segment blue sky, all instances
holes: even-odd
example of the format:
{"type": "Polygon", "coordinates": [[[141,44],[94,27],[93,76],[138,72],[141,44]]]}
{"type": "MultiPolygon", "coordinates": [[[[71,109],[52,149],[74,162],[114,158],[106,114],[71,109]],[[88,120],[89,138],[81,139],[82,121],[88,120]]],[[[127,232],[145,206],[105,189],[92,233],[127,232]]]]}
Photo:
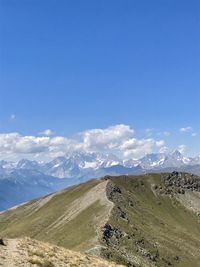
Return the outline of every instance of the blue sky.
{"type": "Polygon", "coordinates": [[[173,149],[181,145],[187,145],[189,154],[200,154],[200,129],[199,125],[200,101],[200,1],[172,0],[135,1],[131,0],[74,1],[62,0],[0,0],[0,128],[0,133],[11,133],[16,132],[23,136],[28,135],[35,135],[46,129],[50,129],[58,136],[72,136],[89,129],[106,129],[113,125],[127,125],[134,130],[134,139],[151,138],[165,140],[166,145],[173,149]],[[184,127],[192,127],[183,132],[179,129],[184,127]],[[150,134],[147,129],[153,129],[150,134]],[[171,134],[162,134],[167,131],[171,134]]]}

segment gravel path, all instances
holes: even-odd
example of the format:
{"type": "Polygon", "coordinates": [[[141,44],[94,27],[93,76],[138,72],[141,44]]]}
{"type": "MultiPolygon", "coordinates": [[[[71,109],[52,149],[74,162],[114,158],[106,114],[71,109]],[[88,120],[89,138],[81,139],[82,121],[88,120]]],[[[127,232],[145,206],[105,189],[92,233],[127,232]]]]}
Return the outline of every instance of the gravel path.
{"type": "Polygon", "coordinates": [[[5,241],[6,245],[7,246],[0,246],[0,266],[13,267],[22,266],[23,258],[23,251],[19,252],[21,251],[18,249],[19,244],[19,240],[15,239],[8,239],[5,241]]]}

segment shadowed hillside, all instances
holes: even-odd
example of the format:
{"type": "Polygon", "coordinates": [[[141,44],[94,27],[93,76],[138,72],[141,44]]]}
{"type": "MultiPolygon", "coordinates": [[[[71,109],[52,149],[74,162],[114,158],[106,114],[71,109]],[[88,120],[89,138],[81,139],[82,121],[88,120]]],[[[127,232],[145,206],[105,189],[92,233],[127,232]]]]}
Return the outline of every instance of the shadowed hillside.
{"type": "Polygon", "coordinates": [[[30,202],[19,207],[6,211],[0,215],[0,231],[1,235],[12,238],[27,236],[79,251],[87,251],[101,256],[107,259],[129,266],[151,266],[164,267],[169,266],[186,267],[190,266],[198,267],[200,259],[200,226],[199,222],[200,206],[200,178],[191,174],[174,172],[161,174],[149,174],[138,176],[123,176],[115,177],[107,176],[101,179],[91,181],[30,202]]]}

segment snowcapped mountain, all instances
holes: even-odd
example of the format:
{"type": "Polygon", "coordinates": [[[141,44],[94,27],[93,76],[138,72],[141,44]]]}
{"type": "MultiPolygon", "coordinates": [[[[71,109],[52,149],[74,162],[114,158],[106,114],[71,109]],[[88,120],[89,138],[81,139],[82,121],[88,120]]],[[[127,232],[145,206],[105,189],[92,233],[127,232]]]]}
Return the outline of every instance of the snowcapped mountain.
{"type": "Polygon", "coordinates": [[[78,153],[73,153],[69,154],[64,157],[59,157],[46,164],[42,167],[43,172],[49,175],[50,175],[61,178],[75,178],[73,177],[79,178],[86,175],[88,173],[92,173],[96,170],[100,169],[101,168],[106,168],[110,167],[114,165],[119,165],[120,161],[116,156],[112,155],[96,153],[86,153],[80,152],[78,153]]]}
{"type": "Polygon", "coordinates": [[[76,152],[77,153],[73,153],[66,155],[66,159],[69,161],[71,161],[75,164],[76,164],[82,169],[90,168],[95,169],[97,169],[103,167],[111,167],[111,166],[119,164],[120,161],[115,155],[109,154],[96,153],[76,152]]]}
{"type": "Polygon", "coordinates": [[[36,161],[32,161],[25,159],[23,159],[19,161],[16,166],[16,169],[24,169],[33,170],[37,170],[41,168],[39,163],[36,161]]]}
{"type": "Polygon", "coordinates": [[[175,151],[169,154],[163,153],[154,153],[146,155],[146,156],[139,160],[139,164],[141,165],[143,169],[149,170],[154,169],[161,168],[178,167],[178,168],[185,165],[186,164],[190,164],[191,162],[192,161],[182,155],[178,150],[175,150],[175,151]]]}
{"type": "MultiPolygon", "coordinates": [[[[140,159],[133,162],[134,166],[139,165],[145,170],[152,170],[170,168],[180,168],[186,166],[191,166],[200,164],[200,157],[192,158],[186,157],[181,154],[178,150],[173,151],[175,152],[169,153],[154,153],[145,155],[144,157],[140,159]]],[[[129,164],[129,167],[131,167],[131,164],[129,164]]]]}
{"type": "Polygon", "coordinates": [[[170,168],[183,168],[187,166],[193,166],[200,165],[200,156],[193,158],[189,158],[184,156],[176,149],[173,153],[156,153],[148,154],[138,160],[134,159],[124,160],[119,159],[117,156],[110,154],[92,153],[80,152],[76,152],[70,153],[62,157],[58,157],[49,162],[45,163],[41,163],[25,159],[21,160],[17,163],[10,162],[4,161],[0,161],[0,176],[14,172],[12,171],[20,170],[25,172],[27,170],[31,171],[36,171],[40,173],[58,178],[71,178],[75,179],[85,177],[91,178],[110,170],[114,171],[117,175],[119,168],[120,170],[119,174],[121,174],[123,169],[126,173],[136,171],[149,171],[156,170],[154,171],[170,168]]]}
{"type": "Polygon", "coordinates": [[[153,154],[148,154],[139,160],[138,163],[143,169],[152,169],[157,167],[162,166],[166,158],[166,155],[164,153],[160,153],[156,154],[152,153],[153,154]]]}
{"type": "Polygon", "coordinates": [[[146,172],[150,172],[171,171],[176,170],[181,171],[185,171],[200,175],[200,156],[193,158],[188,158],[184,156],[177,150],[171,153],[155,153],[149,154],[140,159],[121,160],[114,155],[97,153],[89,153],[81,152],[68,154],[62,157],[58,157],[47,163],[42,163],[25,159],[21,160],[18,162],[9,162],[2,160],[0,162],[0,210],[4,209],[17,204],[63,188],[70,185],[79,183],[97,177],[108,175],[139,174],[146,172]]]}
{"type": "Polygon", "coordinates": [[[43,166],[43,172],[50,175],[61,178],[66,178],[76,177],[81,175],[81,172],[79,166],[74,162],[73,158],[68,159],[64,157],[59,157],[55,159],[48,163],[43,166]]]}

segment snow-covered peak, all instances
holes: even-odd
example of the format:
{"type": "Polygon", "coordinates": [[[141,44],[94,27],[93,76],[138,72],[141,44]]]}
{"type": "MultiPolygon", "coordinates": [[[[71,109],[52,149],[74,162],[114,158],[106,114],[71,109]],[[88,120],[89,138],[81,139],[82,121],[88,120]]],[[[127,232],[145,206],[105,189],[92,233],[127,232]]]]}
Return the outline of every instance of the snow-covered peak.
{"type": "Polygon", "coordinates": [[[17,169],[24,169],[33,170],[38,168],[39,167],[39,163],[37,161],[33,161],[25,159],[23,159],[19,161],[16,166],[17,169]]]}
{"type": "Polygon", "coordinates": [[[149,170],[150,169],[166,168],[173,167],[180,167],[186,164],[191,164],[192,162],[193,161],[189,158],[183,156],[180,151],[176,150],[171,153],[154,153],[148,154],[139,160],[139,163],[143,169],[149,170]]]}
{"type": "Polygon", "coordinates": [[[175,158],[177,161],[178,159],[181,160],[183,159],[183,156],[179,150],[176,150],[171,153],[171,157],[175,158]]]}
{"type": "Polygon", "coordinates": [[[116,156],[111,154],[107,154],[90,152],[75,152],[69,153],[64,156],[55,158],[47,163],[41,163],[34,161],[23,159],[16,163],[4,161],[0,161],[0,173],[2,177],[4,173],[9,174],[16,170],[21,170],[25,172],[27,170],[40,172],[46,175],[49,175],[61,178],[79,178],[88,176],[89,173],[90,177],[95,177],[95,173],[101,173],[102,168],[105,174],[105,169],[110,167],[119,166],[132,169],[139,167],[145,171],[152,170],[160,170],[174,167],[178,168],[186,166],[200,165],[200,156],[193,158],[186,157],[180,153],[180,151],[176,150],[171,153],[152,153],[146,155],[140,159],[135,159],[121,160],[116,156]]]}
{"type": "Polygon", "coordinates": [[[150,153],[152,154],[148,154],[139,160],[139,164],[140,164],[142,168],[147,169],[151,169],[162,165],[166,159],[167,155],[164,153],[150,153]]]}

